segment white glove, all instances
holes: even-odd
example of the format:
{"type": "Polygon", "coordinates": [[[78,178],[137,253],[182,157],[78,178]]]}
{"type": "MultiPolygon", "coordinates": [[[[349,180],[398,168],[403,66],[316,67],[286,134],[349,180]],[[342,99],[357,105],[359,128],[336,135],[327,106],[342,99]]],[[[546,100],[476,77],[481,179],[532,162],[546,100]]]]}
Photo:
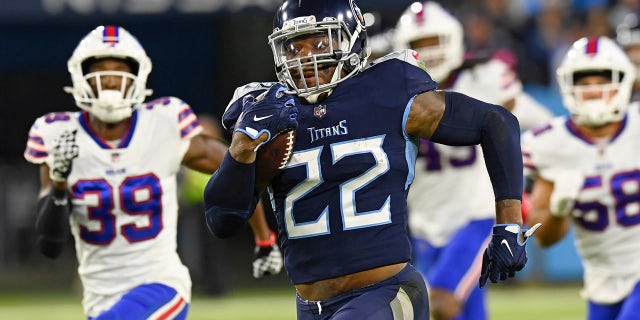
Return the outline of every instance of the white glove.
{"type": "Polygon", "coordinates": [[[576,199],[584,184],[585,177],[580,171],[567,169],[569,170],[563,170],[557,173],[553,179],[554,186],[550,198],[550,210],[552,215],[556,217],[567,217],[573,209],[576,201],[576,199]]]}
{"type": "Polygon", "coordinates": [[[77,130],[66,131],[58,138],[54,141],[53,160],[53,164],[50,171],[50,178],[56,182],[65,182],[70,174],[72,167],[72,162],[74,158],[78,157],[79,149],[75,141],[77,130]]]}
{"type": "Polygon", "coordinates": [[[282,255],[276,242],[276,234],[271,230],[269,240],[262,241],[256,240],[256,245],[253,260],[253,277],[257,279],[261,278],[265,275],[275,275],[281,272],[283,265],[282,255]]]}

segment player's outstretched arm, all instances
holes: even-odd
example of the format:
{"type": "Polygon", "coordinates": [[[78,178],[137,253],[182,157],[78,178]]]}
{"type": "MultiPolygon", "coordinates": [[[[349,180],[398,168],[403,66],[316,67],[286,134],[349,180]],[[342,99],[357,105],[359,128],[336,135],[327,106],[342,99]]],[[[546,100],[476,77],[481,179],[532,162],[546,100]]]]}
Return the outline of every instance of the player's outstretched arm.
{"type": "MultiPolygon", "coordinates": [[[[493,186],[496,202],[507,200],[514,200],[521,201],[523,186],[523,170],[522,155],[520,145],[520,129],[517,119],[510,112],[499,106],[487,103],[456,92],[430,91],[415,96],[406,124],[406,130],[409,135],[422,137],[438,143],[449,145],[469,145],[480,144],[483,150],[485,161],[493,186]]],[[[521,215],[499,217],[496,218],[505,222],[522,224],[521,215]],[[517,219],[513,221],[507,221],[511,218],[517,219]]]]}
{"type": "Polygon", "coordinates": [[[480,144],[483,150],[485,163],[489,173],[494,191],[496,203],[496,224],[493,228],[492,238],[484,254],[482,270],[479,283],[482,288],[489,278],[493,283],[515,276],[516,272],[521,270],[527,261],[525,246],[526,241],[540,225],[536,225],[528,231],[522,230],[521,201],[523,189],[523,165],[520,144],[520,129],[517,119],[510,112],[499,106],[486,103],[459,93],[434,91],[423,93],[415,97],[407,120],[406,129],[408,134],[423,137],[435,142],[450,145],[467,145],[480,144]]]}

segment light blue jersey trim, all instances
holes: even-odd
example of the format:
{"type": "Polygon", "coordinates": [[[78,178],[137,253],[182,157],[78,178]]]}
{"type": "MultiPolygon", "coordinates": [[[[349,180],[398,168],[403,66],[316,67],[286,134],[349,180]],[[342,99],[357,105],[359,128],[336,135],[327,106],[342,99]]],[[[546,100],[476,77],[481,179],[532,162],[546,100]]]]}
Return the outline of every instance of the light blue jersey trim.
{"type": "Polygon", "coordinates": [[[402,126],[403,136],[407,142],[405,148],[405,156],[407,163],[408,170],[408,174],[407,179],[405,185],[405,190],[407,190],[413,181],[415,174],[415,165],[417,157],[419,141],[419,138],[410,136],[406,131],[406,125],[409,114],[411,107],[416,95],[411,98],[406,105],[403,117],[402,126]]]}

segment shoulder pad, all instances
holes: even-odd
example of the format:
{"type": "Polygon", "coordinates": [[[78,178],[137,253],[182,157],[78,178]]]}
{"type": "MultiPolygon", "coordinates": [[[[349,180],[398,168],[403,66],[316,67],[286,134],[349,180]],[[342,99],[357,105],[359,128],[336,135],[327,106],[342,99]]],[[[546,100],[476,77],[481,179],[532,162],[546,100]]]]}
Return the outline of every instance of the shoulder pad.
{"type": "Polygon", "coordinates": [[[242,97],[252,93],[258,93],[258,94],[267,90],[277,82],[251,82],[253,83],[246,84],[235,89],[234,94],[228,105],[230,105],[234,102],[242,97]]]}
{"type": "Polygon", "coordinates": [[[253,82],[248,84],[238,87],[234,92],[233,96],[225,109],[222,119],[222,124],[225,130],[231,130],[233,125],[239,117],[242,111],[242,98],[249,95],[256,97],[262,93],[267,91],[271,86],[278,82],[253,82]]]}
{"type": "Polygon", "coordinates": [[[146,110],[158,110],[176,108],[176,106],[180,106],[186,104],[185,102],[180,99],[176,97],[170,96],[163,96],[165,97],[160,97],[150,101],[143,103],[139,108],[146,110]]]}
{"type": "Polygon", "coordinates": [[[78,112],[51,112],[36,119],[30,129],[26,147],[24,154],[25,159],[33,163],[39,164],[44,163],[48,156],[48,152],[51,147],[51,143],[61,135],[65,131],[70,131],[78,128],[78,124],[77,119],[80,113],[78,112]]]}
{"type": "Polygon", "coordinates": [[[153,100],[144,104],[141,108],[143,112],[153,112],[155,117],[159,117],[159,121],[165,121],[167,127],[172,127],[177,126],[177,128],[180,133],[181,138],[186,139],[190,138],[200,133],[202,129],[195,114],[188,103],[179,98],[171,96],[165,96],[153,100]]]}
{"type": "Polygon", "coordinates": [[[403,49],[405,50],[395,51],[390,53],[371,62],[367,67],[372,67],[379,64],[392,60],[398,60],[412,65],[424,70],[427,73],[427,69],[423,62],[419,59],[419,55],[415,50],[409,49],[403,49]]]}
{"type": "Polygon", "coordinates": [[[524,132],[522,136],[522,144],[521,144],[526,175],[537,175],[546,170],[552,165],[555,158],[553,155],[558,153],[557,142],[567,138],[565,126],[568,118],[564,116],[560,116],[554,118],[549,122],[524,132]]]}
{"type": "Polygon", "coordinates": [[[65,130],[72,129],[77,127],[77,119],[81,112],[52,112],[44,115],[36,119],[34,123],[31,128],[31,130],[45,136],[57,135],[65,130]]]}

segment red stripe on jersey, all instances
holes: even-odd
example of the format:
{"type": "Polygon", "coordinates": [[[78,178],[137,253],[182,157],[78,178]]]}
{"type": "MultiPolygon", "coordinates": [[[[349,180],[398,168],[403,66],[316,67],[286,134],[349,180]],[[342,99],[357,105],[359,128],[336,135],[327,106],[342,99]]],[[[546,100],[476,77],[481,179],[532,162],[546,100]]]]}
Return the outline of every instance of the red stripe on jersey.
{"type": "Polygon", "coordinates": [[[183,298],[180,298],[171,308],[157,318],[159,320],[169,319],[169,317],[174,315],[174,312],[180,308],[185,302],[183,298]]]}

